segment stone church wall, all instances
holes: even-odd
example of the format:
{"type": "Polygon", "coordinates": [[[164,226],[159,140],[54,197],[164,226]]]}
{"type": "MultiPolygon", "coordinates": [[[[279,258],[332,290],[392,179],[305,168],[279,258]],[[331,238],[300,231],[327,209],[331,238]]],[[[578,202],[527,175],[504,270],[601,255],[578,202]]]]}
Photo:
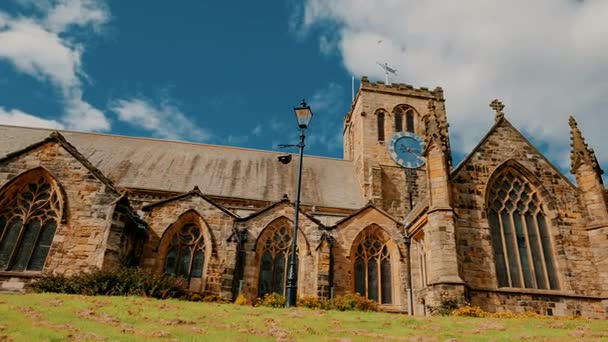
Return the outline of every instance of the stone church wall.
{"type": "MultiPolygon", "coordinates": [[[[287,225],[291,231],[293,227],[294,207],[288,203],[283,202],[270,209],[242,222],[247,232],[247,238],[243,247],[245,252],[244,259],[244,269],[242,293],[250,300],[258,298],[258,290],[260,263],[260,245],[259,237],[267,228],[274,224],[287,225]]],[[[318,277],[320,268],[324,267],[320,262],[318,247],[321,242],[322,231],[321,226],[304,215],[300,213],[299,219],[298,250],[298,296],[317,296],[319,283],[318,277]]]]}
{"type": "MultiPolygon", "coordinates": [[[[488,138],[459,169],[452,178],[454,207],[457,218],[457,242],[461,276],[470,289],[471,301],[488,310],[502,310],[519,311],[533,307],[535,311],[546,311],[547,306],[530,305],[539,301],[535,299],[547,294],[547,300],[551,301],[551,295],[564,295],[599,296],[601,292],[601,285],[594,270],[593,258],[588,235],[584,228],[584,209],[580,203],[577,189],[562,176],[506,121],[502,121],[488,138]],[[560,290],[541,290],[517,289],[507,292],[497,292],[494,258],[487,217],[486,199],[486,188],[494,170],[509,159],[524,167],[533,177],[530,182],[543,189],[541,196],[545,203],[544,210],[550,225],[556,269],[560,282],[560,290]]],[[[556,305],[555,314],[576,314],[576,305],[572,304],[578,300],[564,297],[556,305]]],[[[590,301],[582,299],[581,303],[590,301]]],[[[595,311],[600,309],[589,309],[595,311]]]]}
{"type": "MultiPolygon", "coordinates": [[[[44,273],[70,274],[96,267],[101,268],[106,247],[105,240],[110,221],[112,204],[118,196],[97,179],[81,162],[76,159],[59,144],[54,142],[49,142],[29,151],[5,161],[0,164],[0,187],[26,171],[41,167],[48,171],[55,179],[65,193],[66,216],[57,227],[56,232],[43,269],[44,273]]],[[[1,287],[5,289],[22,289],[24,279],[38,276],[40,272],[0,272],[1,287]]]]}
{"type": "Polygon", "coordinates": [[[206,247],[211,249],[210,255],[205,258],[204,278],[201,292],[218,294],[230,299],[232,295],[233,277],[236,258],[236,244],[227,241],[232,232],[235,223],[235,219],[195,194],[187,197],[176,200],[152,208],[145,214],[145,220],[149,226],[149,237],[144,247],[143,257],[141,266],[145,270],[158,273],[164,272],[164,260],[166,256],[161,254],[161,244],[168,244],[168,239],[162,240],[166,231],[175,224],[185,223],[180,220],[181,215],[194,212],[194,217],[198,217],[203,222],[196,222],[202,226],[206,247]]]}
{"type": "Polygon", "coordinates": [[[387,306],[387,309],[398,310],[405,310],[407,306],[407,297],[405,292],[407,281],[407,272],[406,249],[401,225],[386,216],[377,210],[371,208],[365,210],[354,217],[344,222],[337,225],[336,229],[332,231],[335,241],[334,247],[332,249],[334,264],[333,268],[334,272],[334,293],[336,296],[355,292],[353,269],[353,257],[352,259],[353,246],[360,234],[366,229],[377,227],[382,229],[390,238],[392,288],[393,305],[387,306]]]}

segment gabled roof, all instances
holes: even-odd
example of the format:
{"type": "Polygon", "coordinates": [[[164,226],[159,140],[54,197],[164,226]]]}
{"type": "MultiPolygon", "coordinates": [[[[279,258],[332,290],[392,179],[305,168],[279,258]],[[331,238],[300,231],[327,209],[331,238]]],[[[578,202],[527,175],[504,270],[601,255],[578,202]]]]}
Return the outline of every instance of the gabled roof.
{"type": "Polygon", "coordinates": [[[32,143],[15,151],[8,153],[3,157],[0,158],[0,163],[7,161],[33,150],[41,146],[51,142],[55,142],[58,143],[69,153],[92,173],[95,177],[112,191],[118,193],[111,180],[106,177],[100,170],[93,166],[93,164],[71,144],[67,140],[62,134],[57,131],[52,131],[47,137],[32,143]]]}
{"type": "Polygon", "coordinates": [[[564,176],[562,172],[549,161],[524,135],[507,120],[505,116],[501,116],[497,118],[495,123],[486,134],[467,156],[450,172],[450,177],[454,177],[469,161],[475,154],[486,142],[495,132],[501,125],[505,125],[505,126],[513,131],[528,145],[532,148],[534,152],[538,155],[551,167],[557,172],[564,181],[572,187],[577,188],[569,179],[564,176]]]}
{"type": "MultiPolygon", "coordinates": [[[[281,200],[274,203],[246,217],[239,219],[242,221],[246,221],[256,217],[277,207],[281,205],[289,205],[295,209],[295,205],[290,201],[287,195],[284,195],[281,200]]],[[[300,208],[299,212],[313,222],[317,224],[322,227],[326,227],[322,222],[310,215],[305,212],[300,208]]]]}
{"type": "Polygon", "coordinates": [[[400,225],[403,223],[394,217],[387,212],[380,208],[375,205],[370,201],[368,204],[358,210],[350,215],[336,222],[332,227],[336,227],[348,221],[368,209],[373,209],[379,212],[391,220],[400,225]]]}
{"type": "Polygon", "coordinates": [[[240,218],[239,216],[231,212],[222,206],[216,203],[208,197],[203,194],[196,185],[192,190],[160,201],[143,206],[142,209],[144,211],[149,211],[154,208],[191,196],[196,196],[201,198],[228,215],[234,218],[240,218]]]}
{"type": "MultiPolygon", "coordinates": [[[[187,192],[197,185],[208,195],[235,198],[271,201],[277,201],[285,192],[292,198],[296,197],[297,159],[286,165],[277,162],[277,157],[284,153],[241,148],[155,139],[130,137],[93,133],[62,131],[63,135],[97,168],[103,172],[118,187],[154,190],[178,193],[187,192]]],[[[302,204],[336,208],[355,209],[366,203],[358,183],[354,163],[346,160],[305,155],[304,159],[302,185],[302,204]]],[[[44,139],[51,131],[47,129],[29,128],[0,125],[0,157],[44,139]]]]}

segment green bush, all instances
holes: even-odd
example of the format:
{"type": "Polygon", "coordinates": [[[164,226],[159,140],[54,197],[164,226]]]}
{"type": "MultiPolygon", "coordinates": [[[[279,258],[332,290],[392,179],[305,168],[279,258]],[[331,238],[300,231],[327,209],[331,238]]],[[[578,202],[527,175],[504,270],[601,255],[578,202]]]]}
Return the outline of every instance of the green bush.
{"type": "Polygon", "coordinates": [[[276,308],[281,308],[285,307],[286,300],[285,296],[275,293],[269,293],[271,294],[266,294],[262,299],[257,302],[255,306],[262,306],[276,308]]]}
{"type": "Polygon", "coordinates": [[[187,287],[185,281],[181,278],[160,274],[152,274],[139,269],[127,268],[115,270],[100,270],[96,269],[89,272],[81,272],[69,277],[62,275],[46,275],[30,285],[31,290],[35,292],[49,292],[73,294],[94,295],[137,295],[162,299],[171,298],[179,298],[185,296],[187,287]]]}
{"type": "Polygon", "coordinates": [[[352,311],[356,310],[361,311],[378,311],[378,303],[375,301],[366,298],[358,294],[346,294],[342,296],[338,296],[332,299],[332,308],[336,310],[343,311],[352,311]]]}

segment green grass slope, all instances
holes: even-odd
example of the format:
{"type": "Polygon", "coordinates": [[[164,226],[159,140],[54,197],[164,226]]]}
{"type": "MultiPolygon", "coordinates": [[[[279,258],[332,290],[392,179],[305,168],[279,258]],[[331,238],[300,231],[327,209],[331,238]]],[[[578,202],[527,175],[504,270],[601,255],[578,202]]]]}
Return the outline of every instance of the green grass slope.
{"type": "Polygon", "coordinates": [[[413,317],[396,314],[369,312],[316,311],[302,308],[282,309],[168,300],[159,300],[135,297],[91,297],[71,295],[47,294],[6,295],[0,295],[0,341],[228,341],[381,341],[385,340],[412,341],[514,341],[519,340],[574,341],[589,341],[608,340],[608,321],[541,319],[530,318],[504,319],[456,317],[413,317]]]}

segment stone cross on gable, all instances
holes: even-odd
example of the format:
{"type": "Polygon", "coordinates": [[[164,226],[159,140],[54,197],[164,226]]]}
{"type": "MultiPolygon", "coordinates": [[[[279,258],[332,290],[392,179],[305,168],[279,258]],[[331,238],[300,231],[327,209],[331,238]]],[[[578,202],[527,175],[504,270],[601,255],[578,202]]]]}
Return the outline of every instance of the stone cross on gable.
{"type": "Polygon", "coordinates": [[[494,99],[490,104],[490,107],[496,112],[496,116],[495,120],[496,122],[504,117],[504,113],[503,110],[505,107],[503,103],[499,100],[498,99],[494,99]]]}

